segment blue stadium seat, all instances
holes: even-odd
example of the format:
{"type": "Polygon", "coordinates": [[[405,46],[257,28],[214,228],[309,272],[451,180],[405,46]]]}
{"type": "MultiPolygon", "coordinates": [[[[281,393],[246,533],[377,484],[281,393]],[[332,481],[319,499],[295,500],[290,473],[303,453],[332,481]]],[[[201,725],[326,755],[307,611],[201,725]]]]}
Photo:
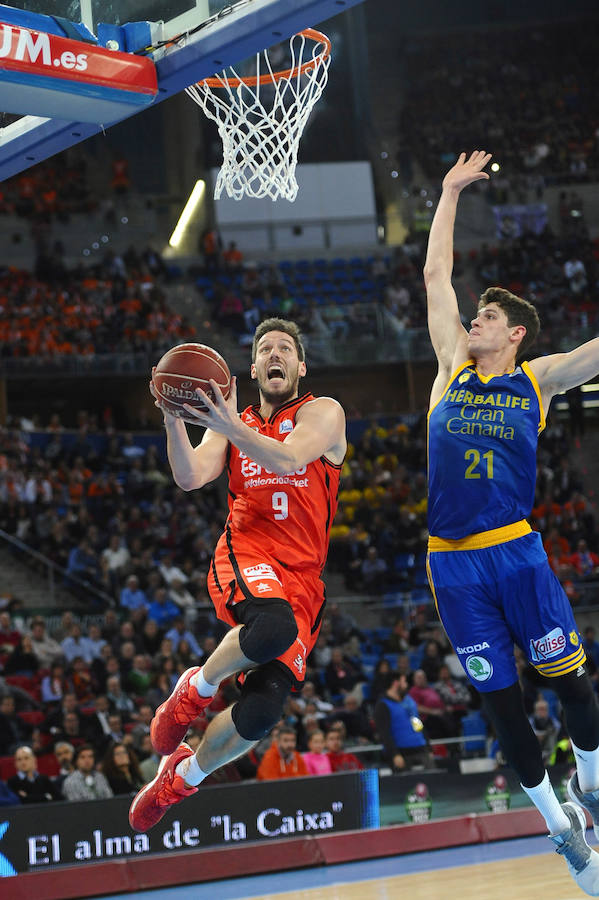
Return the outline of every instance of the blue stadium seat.
{"type": "MultiPolygon", "coordinates": [[[[487,735],[487,724],[482,714],[478,711],[474,711],[463,717],[461,723],[463,736],[474,735],[487,735]]],[[[484,752],[486,748],[486,743],[484,739],[475,739],[477,740],[465,741],[463,746],[466,753],[471,753],[484,752]]]]}
{"type": "Polygon", "coordinates": [[[413,568],[415,564],[415,554],[403,552],[396,554],[394,561],[394,568],[399,571],[406,571],[413,568]]]}
{"type": "Polygon", "coordinates": [[[418,648],[409,652],[408,656],[410,667],[413,671],[419,668],[421,664],[423,655],[423,647],[418,648]]]}

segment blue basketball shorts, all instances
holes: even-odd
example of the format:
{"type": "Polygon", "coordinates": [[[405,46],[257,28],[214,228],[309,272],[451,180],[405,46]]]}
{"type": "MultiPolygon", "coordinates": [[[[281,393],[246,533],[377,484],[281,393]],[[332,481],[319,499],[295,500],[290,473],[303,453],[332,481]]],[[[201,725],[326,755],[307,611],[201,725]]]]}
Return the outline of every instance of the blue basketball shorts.
{"type": "Polygon", "coordinates": [[[518,680],[513,650],[514,644],[519,646],[536,669],[546,677],[555,677],[575,670],[584,663],[586,657],[568,598],[549,565],[539,533],[531,532],[515,539],[481,549],[463,550],[430,550],[427,559],[427,570],[440,619],[470,681],[478,691],[487,692],[508,687],[518,680]]]}

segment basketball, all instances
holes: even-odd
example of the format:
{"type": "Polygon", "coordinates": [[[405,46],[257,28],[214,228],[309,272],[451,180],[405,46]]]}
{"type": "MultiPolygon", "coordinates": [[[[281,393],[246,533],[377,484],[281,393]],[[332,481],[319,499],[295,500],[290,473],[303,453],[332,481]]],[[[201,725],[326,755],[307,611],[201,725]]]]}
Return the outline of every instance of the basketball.
{"type": "Polygon", "coordinates": [[[202,389],[213,400],[213,394],[209,380],[214,379],[226,400],[230,395],[230,373],[227,364],[221,355],[211,347],[198,343],[186,343],[172,348],[159,360],[153,375],[153,383],[160,402],[172,413],[178,416],[185,416],[184,403],[203,411],[206,407],[195,393],[197,388],[202,389]]]}

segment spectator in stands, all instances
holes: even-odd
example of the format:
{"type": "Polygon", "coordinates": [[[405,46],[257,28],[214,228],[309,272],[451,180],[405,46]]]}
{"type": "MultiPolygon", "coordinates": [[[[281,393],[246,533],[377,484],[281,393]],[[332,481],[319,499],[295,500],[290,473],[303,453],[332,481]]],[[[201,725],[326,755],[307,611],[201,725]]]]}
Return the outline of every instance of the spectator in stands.
{"type": "Polygon", "coordinates": [[[31,730],[16,713],[15,701],[13,695],[7,694],[0,698],[0,755],[6,755],[12,752],[17,745],[21,744],[30,737],[31,730]]]}
{"type": "Polygon", "coordinates": [[[202,657],[202,651],[194,635],[185,625],[185,621],[182,616],[178,616],[174,621],[170,630],[166,632],[165,637],[171,641],[173,653],[177,654],[180,641],[186,641],[194,654],[198,659],[202,657]]]}
{"type": "Polygon", "coordinates": [[[199,250],[203,257],[204,267],[206,274],[216,273],[219,268],[219,257],[221,249],[221,240],[219,234],[213,229],[204,229],[201,235],[199,243],[199,250]]]}
{"type": "Polygon", "coordinates": [[[342,645],[354,635],[360,637],[360,632],[355,618],[346,610],[342,610],[341,606],[337,603],[332,603],[328,612],[327,619],[330,625],[330,632],[332,639],[335,644],[342,645]]]}
{"type": "Polygon", "coordinates": [[[344,751],[344,734],[342,726],[333,725],[326,734],[325,739],[325,744],[327,752],[331,765],[332,772],[359,770],[365,768],[355,754],[344,751]]]}
{"type": "Polygon", "coordinates": [[[143,738],[142,748],[146,757],[140,762],[139,767],[144,784],[153,780],[157,773],[161,758],[154,750],[149,735],[143,738]]]}
{"type": "Polygon", "coordinates": [[[387,689],[389,679],[388,677],[392,670],[391,664],[387,658],[383,657],[376,664],[370,685],[370,699],[374,704],[381,694],[387,689]]]}
{"type": "Polygon", "coordinates": [[[409,691],[409,695],[414,699],[418,708],[418,714],[424,723],[428,738],[440,738],[452,736],[456,734],[454,723],[446,711],[444,703],[439,694],[434,688],[430,687],[425,673],[422,669],[418,669],[414,673],[412,686],[409,691]]]}
{"type": "Polygon", "coordinates": [[[303,759],[309,774],[316,775],[331,774],[332,771],[330,759],[325,749],[325,743],[324,734],[320,729],[312,731],[308,740],[308,751],[302,754],[303,759]]]}
{"type": "Polygon", "coordinates": [[[72,663],[76,657],[81,657],[87,663],[91,664],[93,657],[93,648],[89,639],[83,635],[80,623],[74,622],[71,627],[69,636],[64,639],[61,644],[63,656],[68,663],[72,663]]]}
{"type": "Polygon", "coordinates": [[[69,685],[65,676],[64,667],[61,662],[55,662],[51,667],[49,674],[44,676],[41,683],[41,699],[43,703],[50,704],[59,704],[65,693],[69,691],[69,685]]]}
{"type": "Polygon", "coordinates": [[[153,657],[158,652],[162,638],[161,632],[156,621],[148,618],[143,625],[143,629],[141,634],[142,650],[153,657]]]}
{"type": "Polygon", "coordinates": [[[101,553],[101,559],[106,560],[110,574],[117,584],[118,577],[124,573],[130,560],[130,554],[128,549],[121,536],[117,534],[111,534],[108,545],[101,553]]]}
{"type": "Polygon", "coordinates": [[[373,738],[373,731],[367,713],[354,692],[345,695],[343,699],[343,707],[334,709],[331,716],[334,720],[343,722],[346,732],[346,736],[352,740],[361,743],[369,743],[373,738]]]}
{"type": "Polygon", "coordinates": [[[343,652],[342,648],[337,646],[332,648],[331,659],[325,670],[325,682],[330,694],[334,697],[340,697],[344,694],[352,690],[359,681],[364,679],[360,671],[343,652]]]}
{"type": "Polygon", "coordinates": [[[330,713],[333,709],[333,704],[322,699],[318,693],[315,684],[309,680],[305,680],[301,694],[291,694],[290,701],[294,712],[301,716],[305,713],[308,707],[312,705],[318,717],[323,717],[330,713]]]}
{"type": "Polygon", "coordinates": [[[145,695],[150,686],[152,680],[151,665],[151,661],[149,657],[143,654],[136,654],[133,658],[133,665],[126,677],[127,688],[137,696],[141,696],[145,695]]]}
{"type": "Polygon", "coordinates": [[[149,690],[146,696],[147,700],[155,709],[169,697],[172,690],[172,684],[168,675],[163,672],[158,672],[155,677],[155,684],[149,690]]]}
{"type": "Polygon", "coordinates": [[[387,677],[387,688],[376,703],[374,712],[376,731],[383,746],[386,761],[397,771],[428,765],[431,760],[421,721],[418,716],[418,707],[408,692],[408,684],[405,676],[392,671],[387,677]]]}
{"type": "Polygon", "coordinates": [[[173,581],[176,580],[186,584],[187,580],[187,577],[181,568],[175,564],[173,554],[168,551],[163,557],[158,569],[160,574],[164,580],[165,584],[170,587],[173,581]]]}
{"type": "Polygon", "coordinates": [[[133,574],[126,579],[125,587],[121,590],[120,599],[120,603],[121,607],[131,612],[138,609],[142,609],[147,610],[148,606],[148,599],[145,593],[139,586],[139,578],[133,574]]]}
{"type": "Polygon", "coordinates": [[[9,653],[14,650],[21,640],[21,634],[13,625],[9,611],[2,611],[0,614],[0,654],[9,653]]]}
{"type": "Polygon", "coordinates": [[[420,647],[425,640],[432,636],[432,627],[429,621],[428,614],[425,610],[417,610],[414,619],[414,623],[410,629],[408,638],[410,647],[415,649],[420,647]]]}
{"type": "Polygon", "coordinates": [[[10,790],[17,795],[23,804],[47,802],[57,799],[56,789],[48,776],[42,775],[37,771],[37,759],[31,747],[24,745],[17,748],[14,757],[14,763],[16,770],[16,774],[8,779],[7,784],[10,790]]]}
{"type": "Polygon", "coordinates": [[[79,542],[79,544],[70,551],[67,563],[67,574],[71,575],[84,582],[88,581],[97,582],[100,580],[100,568],[98,559],[87,537],[83,537],[79,542]]]}
{"type": "Polygon", "coordinates": [[[579,577],[588,578],[595,577],[599,572],[599,556],[595,553],[590,551],[586,539],[580,539],[577,544],[576,552],[571,556],[570,561],[576,573],[579,577]]]}
{"type": "Polygon", "coordinates": [[[102,771],[107,780],[114,795],[135,793],[144,785],[137,757],[133,748],[120,742],[110,744],[105,754],[102,763],[102,771]]]}
{"type": "Polygon", "coordinates": [[[85,742],[86,738],[85,730],[86,728],[86,722],[83,716],[77,712],[68,712],[64,714],[62,727],[51,729],[54,739],[55,744],[60,741],[65,741],[72,744],[76,747],[85,742]]]}
{"type": "Polygon", "coordinates": [[[547,764],[552,755],[559,735],[561,727],[558,721],[551,716],[549,710],[549,705],[546,699],[540,696],[535,703],[533,714],[529,718],[530,723],[539,742],[541,749],[544,762],[547,764]]]}
{"type": "Polygon", "coordinates": [[[171,625],[180,614],[179,607],[169,597],[166,588],[160,588],[156,590],[154,599],[148,609],[148,619],[155,621],[160,628],[165,628],[171,625]]]}
{"type": "Polygon", "coordinates": [[[384,644],[384,651],[387,653],[405,653],[409,648],[409,634],[406,628],[404,620],[400,617],[394,623],[391,634],[386,640],[384,644]]]}
{"type": "Polygon", "coordinates": [[[446,712],[454,718],[454,723],[457,734],[461,719],[468,711],[471,704],[471,695],[467,685],[463,680],[459,680],[452,677],[449,666],[445,663],[439,668],[438,680],[434,687],[444,703],[446,712]]]}
{"type": "Polygon", "coordinates": [[[42,668],[49,668],[53,662],[62,656],[62,649],[59,643],[47,635],[45,621],[42,617],[38,616],[31,621],[31,637],[32,649],[39,663],[42,668]]]}
{"type": "Polygon", "coordinates": [[[424,646],[424,651],[420,663],[420,667],[425,672],[428,683],[433,683],[437,681],[439,677],[439,673],[443,660],[440,648],[436,641],[432,640],[427,640],[424,646]]]}
{"type": "Polygon", "coordinates": [[[112,675],[107,680],[107,688],[106,695],[111,709],[121,714],[128,720],[130,719],[135,710],[135,705],[132,699],[123,691],[119,675],[112,675]]]}
{"type": "Polygon", "coordinates": [[[98,624],[90,624],[88,630],[88,638],[90,645],[92,656],[92,660],[101,658],[102,648],[106,645],[106,641],[101,635],[101,630],[98,624]]]}
{"type": "Polygon", "coordinates": [[[122,649],[125,644],[133,644],[133,653],[143,651],[143,642],[141,638],[136,632],[134,624],[132,619],[127,619],[121,623],[118,633],[111,642],[112,651],[117,657],[122,657],[122,649]]]}
{"type": "Polygon", "coordinates": [[[54,748],[54,754],[59,766],[59,771],[54,780],[57,795],[62,795],[62,786],[65,779],[68,775],[75,771],[74,762],[75,749],[72,744],[65,742],[58,742],[54,748]]]}
{"type": "Polygon", "coordinates": [[[258,768],[257,775],[258,780],[269,780],[307,775],[308,771],[301,754],[296,751],[297,735],[293,728],[284,725],[280,727],[276,738],[264,755],[258,768]]]}
{"type": "Polygon", "coordinates": [[[62,792],[65,799],[72,801],[78,801],[109,798],[114,795],[107,780],[103,774],[97,771],[94,747],[89,744],[84,744],[76,749],[74,760],[75,771],[68,775],[65,779],[62,786],[62,792]]]}
{"type": "Polygon", "coordinates": [[[236,242],[230,242],[227,249],[222,254],[224,263],[226,268],[231,271],[236,271],[240,270],[243,263],[243,254],[238,248],[236,242]]]}
{"type": "Polygon", "coordinates": [[[139,705],[138,716],[138,720],[130,732],[133,746],[138,754],[141,750],[144,737],[150,734],[150,726],[154,713],[153,707],[148,702],[144,702],[139,705]]]}
{"type": "Polygon", "coordinates": [[[34,645],[31,635],[23,635],[23,636],[6,661],[4,667],[4,671],[5,675],[21,675],[30,677],[35,675],[41,665],[39,658],[34,649],[34,645]]]}
{"type": "Polygon", "coordinates": [[[366,552],[366,556],[361,565],[360,572],[361,582],[364,590],[368,592],[379,593],[385,590],[387,583],[387,577],[388,567],[386,561],[380,557],[376,546],[369,546],[366,552]]]}

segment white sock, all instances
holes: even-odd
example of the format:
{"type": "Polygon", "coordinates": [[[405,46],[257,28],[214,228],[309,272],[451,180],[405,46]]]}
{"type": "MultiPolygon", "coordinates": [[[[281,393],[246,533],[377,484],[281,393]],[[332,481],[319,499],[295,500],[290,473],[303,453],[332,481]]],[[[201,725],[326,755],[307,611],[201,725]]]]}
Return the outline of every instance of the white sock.
{"type": "Polygon", "coordinates": [[[219,685],[214,685],[206,680],[203,674],[203,667],[198,672],[190,678],[190,682],[196,689],[199,695],[203,697],[207,697],[214,696],[218,689],[219,685]]]}
{"type": "Polygon", "coordinates": [[[550,834],[555,835],[569,828],[571,824],[568,818],[563,810],[551,784],[547,771],[541,783],[535,787],[530,788],[521,785],[522,788],[545,819],[550,834]]]}
{"type": "Polygon", "coordinates": [[[599,746],[597,749],[588,751],[579,749],[571,741],[573,750],[575,755],[579,785],[582,792],[589,792],[599,790],[599,746]]]}
{"type": "Polygon", "coordinates": [[[205,779],[209,773],[204,772],[200,767],[195,754],[180,761],[175,768],[175,773],[183,777],[186,784],[193,786],[199,785],[205,779]]]}

